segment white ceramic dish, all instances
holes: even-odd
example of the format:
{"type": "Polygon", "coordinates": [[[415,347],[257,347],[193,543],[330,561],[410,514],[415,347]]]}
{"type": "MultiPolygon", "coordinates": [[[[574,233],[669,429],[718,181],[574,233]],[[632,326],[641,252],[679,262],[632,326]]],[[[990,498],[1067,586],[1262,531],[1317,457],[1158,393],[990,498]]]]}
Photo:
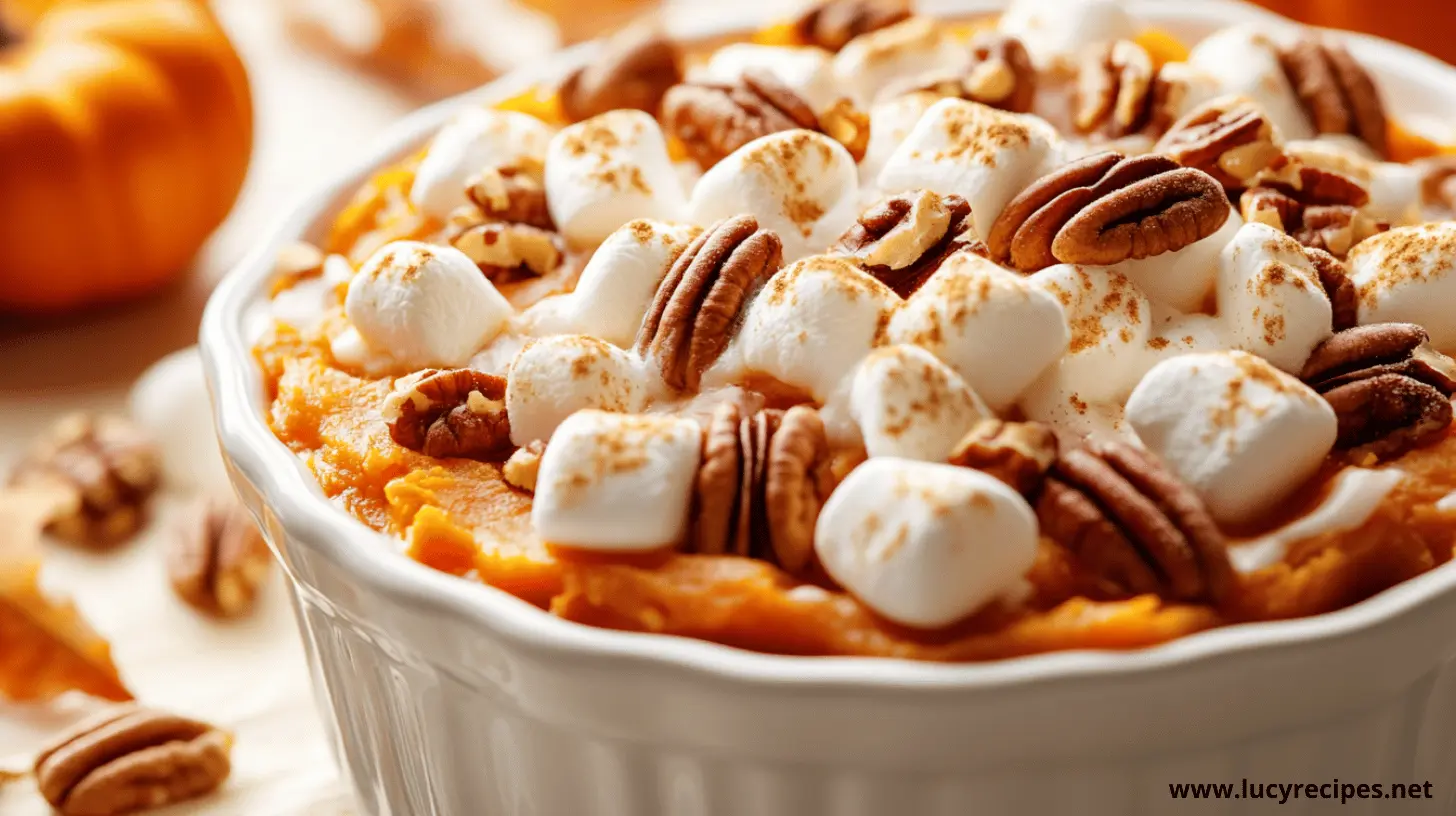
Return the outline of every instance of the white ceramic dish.
{"type": "MultiPolygon", "coordinates": [[[[760,655],[693,640],[606,631],[564,622],[501,592],[436,572],[399,555],[394,544],[325,501],[310,472],[268,431],[260,374],[250,355],[249,312],[266,293],[272,257],[286,242],[319,234],[339,202],[382,163],[418,145],[461,104],[510,94],[585,55],[577,49],[553,64],[415,113],[345,175],[295,209],[219,288],[207,310],[201,337],[220,433],[235,485],[264,528],[292,583],[297,614],[341,763],[352,777],[363,811],[378,816],[533,814],[541,816],[878,816],[882,814],[1127,814],[1264,812],[1270,803],[1172,801],[1171,782],[1433,782],[1434,802],[1349,801],[1340,813],[1456,813],[1456,567],[1446,566],[1341,612],[1309,619],[1225,628],[1135,653],[1066,652],[982,665],[933,665],[878,659],[807,659],[760,655]]],[[[1456,69],[1406,48],[1355,36],[1352,49],[1378,75],[1400,114],[1456,117],[1456,69]]],[[[1141,17],[1192,37],[1235,21],[1277,19],[1235,2],[1171,3],[1132,3],[1141,17]]],[[[1331,801],[1290,799],[1280,813],[1326,812],[1331,801]]],[[[985,4],[941,2],[933,10],[980,11],[985,4]]]]}

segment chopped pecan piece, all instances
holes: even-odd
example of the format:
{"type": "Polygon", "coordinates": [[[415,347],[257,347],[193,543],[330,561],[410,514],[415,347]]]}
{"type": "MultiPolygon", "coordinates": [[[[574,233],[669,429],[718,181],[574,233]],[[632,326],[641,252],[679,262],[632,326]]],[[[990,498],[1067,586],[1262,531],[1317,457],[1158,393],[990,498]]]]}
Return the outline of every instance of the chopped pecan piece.
{"type": "Polygon", "coordinates": [[[957,97],[1011,112],[1024,113],[1031,111],[1037,88],[1038,74],[1023,43],[1019,39],[994,32],[981,32],[970,43],[972,62],[965,72],[934,73],[914,78],[898,88],[904,92],[927,91],[942,97],[957,97]]]}
{"type": "Polygon", "coordinates": [[[1036,509],[1043,534],[1069,549],[1100,578],[1108,595],[1158,593],[1176,600],[1221,602],[1234,584],[1224,538],[1197,495],[1147,453],[1117,441],[1090,441],[1084,446],[1063,446],[1037,500],[1036,509]]]}
{"type": "Polygon", "coordinates": [[[23,458],[9,479],[13,486],[47,488],[64,492],[68,498],[48,523],[47,532],[75,543],[99,548],[117,545],[135,534],[145,520],[147,504],[161,482],[160,454],[154,443],[136,426],[121,416],[75,414],[60,419],[23,458]]]}
{"type": "Polygon", "coordinates": [[[803,12],[791,25],[800,42],[837,52],[851,40],[863,34],[884,28],[909,18],[911,14],[909,0],[822,0],[803,12]]]}
{"type": "Polygon", "coordinates": [[[1221,183],[1227,190],[1238,191],[1247,187],[1256,174],[1273,164],[1282,154],[1273,126],[1258,105],[1243,97],[1222,97],[1199,106],[1174,123],[1154,147],[1154,152],[1163,153],[1182,165],[1204,171],[1221,183]]]}
{"type": "Polygon", "coordinates": [[[815,409],[799,405],[786,410],[764,409],[745,416],[736,403],[724,402],[716,409],[704,437],[702,463],[695,483],[696,519],[693,536],[694,551],[705,554],[729,553],[772,561],[791,574],[801,575],[813,561],[813,534],[819,511],[835,485],[824,425],[815,409]]]}
{"type": "Polygon", "coordinates": [[[1034,496],[1041,487],[1045,477],[1057,458],[1058,440],[1050,427],[1034,422],[1008,422],[997,419],[984,419],[977,423],[959,442],[949,458],[949,463],[986,472],[1026,496],[1034,496]]]}
{"type": "Polygon", "coordinates": [[[748,70],[733,84],[707,83],[682,83],[671,88],[664,97],[661,116],[665,129],[674,135],[698,164],[705,170],[750,141],[774,133],[797,128],[822,132],[842,142],[856,159],[862,158],[868,141],[868,118],[845,99],[832,107],[822,121],[806,100],[767,70],[748,70]]]}
{"type": "Polygon", "coordinates": [[[381,410],[392,440],[403,447],[436,458],[464,458],[488,461],[500,459],[511,451],[510,425],[505,406],[506,380],[499,376],[471,369],[425,370],[397,379],[381,410]]]}
{"type": "Polygon", "coordinates": [[[904,193],[882,201],[863,213],[855,224],[844,233],[831,251],[850,256],[867,272],[888,286],[903,298],[909,298],[952,253],[964,249],[975,251],[982,247],[969,233],[970,206],[962,197],[955,195],[942,196],[930,191],[921,190],[904,193]]]}
{"type": "Polygon", "coordinates": [[[528,225],[544,231],[555,231],[555,225],[549,211],[544,187],[543,170],[539,165],[533,167],[511,166],[489,166],[467,182],[466,195],[485,220],[528,225]]]}
{"type": "Polygon", "coordinates": [[[1230,209],[1222,187],[1206,173],[1192,168],[1182,168],[1166,156],[1148,155],[1128,159],[1113,151],[1077,159],[1040,179],[1012,199],[993,223],[987,242],[992,258],[1028,273],[1059,263],[1106,265],[1176,251],[1216,232],[1228,218],[1230,209]]]}
{"type": "Polygon", "coordinates": [[[38,789],[47,802],[63,816],[117,816],[194,799],[215,790],[230,776],[231,735],[206,723],[134,705],[116,707],[74,729],[39,754],[33,767],[38,789]]]}
{"type": "Polygon", "coordinates": [[[1337,333],[1314,349],[1300,376],[1326,399],[1338,416],[1337,448],[1354,449],[1357,456],[1369,452],[1380,458],[1393,457],[1432,438],[1450,425],[1453,415],[1449,397],[1456,391],[1456,362],[1430,347],[1426,330],[1414,324],[1388,323],[1357,326],[1337,333]]]}
{"type": "Polygon", "coordinates": [[[1421,160],[1415,164],[1422,170],[1422,195],[1425,206],[1437,208],[1448,214],[1456,214],[1456,156],[1439,156],[1421,160]]]}
{"type": "Polygon", "coordinates": [[[1240,195],[1240,209],[1244,220],[1262,223],[1285,232],[1305,246],[1326,251],[1342,259],[1353,246],[1371,236],[1389,228],[1389,224],[1376,221],[1360,210],[1369,200],[1369,194],[1359,183],[1341,174],[1282,158],[1254,176],[1250,187],[1240,195]]]}
{"type": "Polygon", "coordinates": [[[1331,38],[1308,34],[1280,51],[1281,65],[1317,132],[1354,135],[1364,141],[1381,157],[1388,155],[1386,111],[1381,96],[1371,77],[1343,46],[1331,38]]]}
{"type": "Polygon", "coordinates": [[[563,80],[558,93],[563,112],[573,123],[616,109],[638,109],[656,115],[667,89],[682,81],[681,54],[678,46],[657,30],[635,27],[624,30],[603,44],[601,53],[588,64],[573,71],[563,80]]]}
{"type": "Polygon", "coordinates": [[[266,543],[252,518],[236,500],[220,501],[203,500],[189,508],[177,528],[166,553],[166,565],[170,582],[179,597],[198,610],[221,617],[238,617],[252,611],[259,586],[267,575],[272,560],[266,543]]]}
{"type": "Polygon", "coordinates": [[[774,273],[782,265],[782,243],[773,231],[760,229],[755,218],[747,214],[718,222],[698,236],[675,261],[659,285],[653,303],[645,315],[636,340],[637,351],[658,361],[665,383],[678,390],[697,391],[701,376],[724,350],[741,311],[757,284],[774,273]]]}
{"type": "Polygon", "coordinates": [[[545,451],[545,441],[533,440],[525,446],[514,451],[502,467],[502,474],[508,484],[521,490],[534,493],[542,457],[545,451]]]}
{"type": "Polygon", "coordinates": [[[529,225],[496,221],[478,224],[465,229],[450,239],[451,244],[471,259],[488,279],[497,284],[509,283],[550,274],[561,265],[565,252],[563,240],[558,234],[529,225]]]}

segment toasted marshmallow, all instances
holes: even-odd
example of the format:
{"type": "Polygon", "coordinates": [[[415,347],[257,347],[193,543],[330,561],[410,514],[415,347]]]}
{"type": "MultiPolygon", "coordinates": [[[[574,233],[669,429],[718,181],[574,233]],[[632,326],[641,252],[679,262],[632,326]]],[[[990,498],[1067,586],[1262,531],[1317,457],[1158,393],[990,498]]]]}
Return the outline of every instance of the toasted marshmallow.
{"type": "Polygon", "coordinates": [[[717,49],[701,69],[694,71],[691,78],[696,81],[730,84],[738,81],[746,71],[766,71],[802,97],[816,110],[822,110],[844,95],[837,87],[832,68],[833,54],[819,47],[776,46],[751,43],[732,43],[717,49]]]}
{"type": "Polygon", "coordinates": [[[699,227],[636,219],[614,231],[593,253],[572,293],[541,301],[524,314],[532,334],[575,333],[592,335],[623,348],[631,347],[643,317],[652,302],[659,284],[675,260],[701,231],[699,227]]]}
{"type": "Polygon", "coordinates": [[[1339,472],[1326,498],[1310,512],[1279,528],[1263,535],[1240,542],[1229,549],[1230,562],[1240,572],[1251,573],[1281,562],[1291,546],[1298,541],[1330,533],[1345,532],[1359,528],[1373,515],[1383,501],[1407,477],[1403,471],[1393,468],[1378,470],[1352,467],[1339,472]]]}
{"type": "Polygon", "coordinates": [[[1456,354],[1456,317],[1451,306],[1456,300],[1456,222],[1445,221],[1393,229],[1367,239],[1354,247],[1348,257],[1350,279],[1358,293],[1359,323],[1402,322],[1416,323],[1426,329],[1435,348],[1445,354],[1456,354]]]}
{"type": "Polygon", "coordinates": [[[1119,0],[1013,0],[998,19],[998,31],[1019,38],[1039,67],[1047,68],[1071,63],[1088,47],[1109,41],[1133,39],[1140,27],[1119,0]]]}
{"type": "Polygon", "coordinates": [[[1221,93],[1247,96],[1258,104],[1286,140],[1311,138],[1313,130],[1301,104],[1282,69],[1278,54],[1278,43],[1264,30],[1269,27],[1264,24],[1243,24],[1218,30],[1202,40],[1191,50],[1187,62],[1192,67],[1203,71],[1219,80],[1221,93]]]}
{"type": "Polygon", "coordinates": [[[544,184],[552,217],[566,240],[576,247],[594,247],[624,223],[639,218],[680,221],[687,210],[683,190],[667,149],[666,141],[656,119],[640,110],[614,110],[567,127],[553,137],[547,149],[544,184]]]}
{"type": "Polygon", "coordinates": [[[939,94],[927,91],[916,91],[887,98],[870,107],[870,135],[865,155],[860,164],[861,177],[867,186],[873,188],[883,167],[895,150],[908,135],[926,111],[943,97],[939,94]]]}
{"type": "Polygon", "coordinates": [[[992,223],[1011,199],[1059,159],[1063,148],[1057,132],[1045,121],[1033,116],[1009,113],[961,99],[947,98],[932,105],[886,162],[877,184],[887,194],[925,188],[941,194],[960,194],[971,205],[973,226],[978,236],[988,235],[992,223]]]}
{"type": "Polygon", "coordinates": [[[793,260],[826,249],[858,218],[858,179],[855,162],[843,145],[821,133],[798,129],[774,133],[747,143],[709,169],[694,186],[690,204],[691,221],[704,226],[745,213],[754,214],[762,227],[775,231],[782,241],[785,260],[793,260]]]}
{"type": "Polygon", "coordinates": [[[1422,222],[1422,172],[1419,167],[1402,163],[1378,161],[1370,153],[1368,145],[1353,136],[1341,134],[1326,134],[1314,139],[1290,142],[1284,147],[1286,154],[1305,164],[1347,176],[1363,186],[1371,196],[1362,210],[1374,219],[1396,225],[1422,222]]]}
{"type": "Polygon", "coordinates": [[[576,411],[588,408],[620,413],[638,413],[646,407],[648,377],[638,358],[600,339],[583,335],[559,335],[531,341],[516,355],[507,375],[506,407],[511,423],[512,442],[520,447],[533,441],[550,439],[558,425],[576,411]]]}
{"type": "Polygon", "coordinates": [[[850,41],[834,56],[832,68],[835,84],[841,93],[866,106],[874,102],[881,91],[901,80],[933,72],[952,72],[969,66],[969,53],[955,41],[943,23],[930,17],[914,16],[899,23],[864,34],[850,41]]]}
{"type": "Polygon", "coordinates": [[[961,438],[978,420],[993,416],[988,408],[958,374],[929,352],[916,346],[894,345],[874,350],[860,363],[852,380],[849,409],[863,436],[865,448],[869,456],[889,456],[928,461],[945,461],[961,438]]]}
{"type": "Polygon", "coordinates": [[[700,453],[702,431],[694,420],[662,415],[623,414],[586,410],[573,413],[555,430],[541,460],[531,516],[537,534],[548,543],[595,550],[638,551],[671,546],[684,537],[700,453]]]}
{"type": "Polygon", "coordinates": [[[446,219],[455,209],[468,203],[465,191],[471,177],[490,166],[511,166],[526,161],[534,164],[544,160],[554,130],[537,118],[523,113],[482,108],[469,108],[440,130],[431,143],[417,170],[409,195],[411,200],[420,211],[441,220],[446,219]]]}
{"type": "Polygon", "coordinates": [[[1126,416],[1142,443],[1203,498],[1213,518],[1221,523],[1235,524],[1253,521],[1276,506],[1317,472],[1335,442],[1337,423],[1334,411],[1322,397],[1307,386],[1259,358],[1241,351],[1184,355],[1159,363],[1148,372],[1126,403],[1126,416]]]}
{"type": "Polygon", "coordinates": [[[1151,308],[1147,298],[1127,277],[1114,269],[1058,264],[1031,275],[1030,282],[1060,304],[1070,329],[1070,338],[1066,353],[1057,364],[1062,380],[1080,400],[1091,403],[1111,402],[1120,403],[1137,384],[1148,364],[1143,352],[1152,333],[1151,308]]]}
{"type": "Polygon", "coordinates": [[[1033,511],[1019,494],[992,476],[967,468],[886,457],[871,459],[853,470],[826,501],[815,528],[815,551],[828,574],[874,612],[903,625],[929,629],[952,624],[1016,588],[1035,559],[1038,527],[1033,511]]]}
{"type": "Polygon", "coordinates": [[[411,241],[395,241],[374,252],[350,282],[345,301],[345,313],[367,349],[405,368],[457,367],[465,363],[473,353],[498,334],[512,313],[512,307],[465,254],[451,247],[411,241]]]}
{"type": "Polygon", "coordinates": [[[1189,312],[1200,310],[1209,302],[1217,276],[1222,251],[1234,237],[1243,221],[1236,211],[1231,211],[1229,217],[1216,232],[1175,252],[1169,252],[1143,259],[1125,261],[1116,268],[1125,275],[1143,292],[1152,303],[1180,311],[1189,312]]]}
{"type": "Polygon", "coordinates": [[[1286,372],[1299,373],[1313,348],[1332,334],[1332,308],[1317,272],[1296,240],[1262,223],[1245,223],[1225,248],[1221,257],[1217,288],[1218,313],[1231,346],[1262,356],[1286,372]]]}
{"type": "Polygon", "coordinates": [[[704,376],[704,383],[712,385],[731,383],[756,374],[767,375],[793,387],[803,389],[821,402],[827,399],[846,376],[879,343],[887,317],[901,301],[890,289],[842,257],[821,255],[803,259],[777,272],[749,306],[736,338],[704,376]]]}
{"type": "Polygon", "coordinates": [[[918,345],[930,351],[953,368],[997,412],[1014,402],[1021,392],[1068,349],[1070,334],[1062,309],[1056,299],[1024,277],[1003,268],[978,255],[966,252],[953,254],[893,316],[888,331],[890,342],[918,345]]]}

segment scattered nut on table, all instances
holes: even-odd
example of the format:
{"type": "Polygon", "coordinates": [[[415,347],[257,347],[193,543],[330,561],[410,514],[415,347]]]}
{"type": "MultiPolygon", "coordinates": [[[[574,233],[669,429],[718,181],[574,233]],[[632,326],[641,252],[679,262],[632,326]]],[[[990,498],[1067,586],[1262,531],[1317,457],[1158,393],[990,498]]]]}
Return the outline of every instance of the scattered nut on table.
{"type": "Polygon", "coordinates": [[[201,611],[221,617],[239,617],[252,611],[260,585],[269,572],[271,557],[261,533],[245,509],[235,501],[202,500],[187,508],[175,529],[166,553],[166,565],[170,583],[180,598],[201,611]]]}

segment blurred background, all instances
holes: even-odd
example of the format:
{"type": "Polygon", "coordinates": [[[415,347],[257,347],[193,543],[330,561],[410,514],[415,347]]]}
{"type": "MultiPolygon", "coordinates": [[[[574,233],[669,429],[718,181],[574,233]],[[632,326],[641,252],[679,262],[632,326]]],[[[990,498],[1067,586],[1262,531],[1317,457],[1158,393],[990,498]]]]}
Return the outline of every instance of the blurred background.
{"type": "MultiPolygon", "coordinates": [[[[0,0],[0,473],[8,472],[57,419],[73,411],[127,412],[134,382],[158,360],[195,342],[198,319],[210,288],[299,196],[344,166],[390,124],[420,104],[472,87],[566,45],[653,15],[788,17],[802,4],[785,0],[592,0],[0,0]]],[[[196,813],[350,814],[312,712],[306,673],[282,587],[269,585],[246,621],[199,619],[173,597],[159,563],[164,529],[191,498],[168,494],[136,541],[109,553],[47,546],[42,577],[47,590],[70,596],[107,639],[132,691],[147,702],[222,718],[240,734],[234,779],[223,796],[198,806],[196,813]]],[[[1456,44],[1440,15],[1449,14],[1449,0],[1263,0],[1263,5],[1306,22],[1379,34],[1455,60],[1456,44]]],[[[28,783],[8,782],[7,770],[22,770],[42,740],[91,709],[94,701],[5,702],[0,687],[0,814],[48,813],[28,783]]],[[[6,571],[31,563],[0,541],[0,665],[15,633],[4,626],[6,571]]],[[[149,391],[196,403],[206,399],[186,377],[149,391]]]]}

